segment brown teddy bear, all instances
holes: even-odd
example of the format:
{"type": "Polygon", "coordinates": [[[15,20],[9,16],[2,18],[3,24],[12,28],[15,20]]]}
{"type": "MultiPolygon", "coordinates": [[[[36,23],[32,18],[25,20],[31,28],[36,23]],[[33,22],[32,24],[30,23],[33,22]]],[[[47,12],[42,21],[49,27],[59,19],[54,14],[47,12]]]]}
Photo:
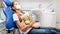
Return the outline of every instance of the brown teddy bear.
{"type": "MultiPolygon", "coordinates": [[[[22,17],[26,25],[29,25],[30,23],[29,17],[31,17],[27,14],[24,14],[22,17]]],[[[35,23],[31,26],[34,28],[39,28],[40,27],[40,23],[35,23]]]]}

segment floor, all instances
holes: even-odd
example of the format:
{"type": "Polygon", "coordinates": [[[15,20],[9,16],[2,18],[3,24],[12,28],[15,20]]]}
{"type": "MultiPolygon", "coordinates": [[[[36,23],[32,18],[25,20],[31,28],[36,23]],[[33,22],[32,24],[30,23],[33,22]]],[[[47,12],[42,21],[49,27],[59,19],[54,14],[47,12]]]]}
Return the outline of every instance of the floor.
{"type": "MultiPolygon", "coordinates": [[[[7,34],[7,32],[5,26],[3,25],[1,26],[0,27],[0,34],[7,34]]],[[[15,34],[19,34],[18,30],[16,28],[15,33],[15,34]]],[[[13,34],[13,32],[9,33],[8,34],[13,34]]]]}
{"type": "MultiPolygon", "coordinates": [[[[4,22],[0,23],[0,34],[7,34],[6,29],[3,23],[4,22]]],[[[13,34],[11,33],[13,32],[9,33],[9,34],[13,34]]],[[[17,34],[18,34],[18,33],[17,32],[17,34]]]]}

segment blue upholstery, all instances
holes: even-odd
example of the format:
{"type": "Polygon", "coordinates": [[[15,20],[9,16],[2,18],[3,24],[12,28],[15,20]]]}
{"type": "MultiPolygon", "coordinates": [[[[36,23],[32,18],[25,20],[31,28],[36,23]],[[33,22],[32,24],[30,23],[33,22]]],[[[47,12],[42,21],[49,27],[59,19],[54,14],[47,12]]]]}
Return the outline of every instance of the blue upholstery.
{"type": "Polygon", "coordinates": [[[11,6],[12,2],[9,0],[3,0],[4,2],[8,7],[11,6]]]}
{"type": "Polygon", "coordinates": [[[6,21],[5,25],[7,29],[8,29],[12,28],[14,23],[13,22],[12,14],[13,14],[12,10],[9,8],[5,7],[4,9],[3,7],[3,11],[6,17],[6,21]]]}
{"type": "Polygon", "coordinates": [[[17,28],[15,23],[13,21],[13,12],[10,8],[6,7],[2,9],[4,10],[3,11],[6,17],[6,21],[5,25],[7,29],[9,29],[13,27],[17,28]]]}
{"type": "Polygon", "coordinates": [[[13,12],[9,7],[10,5],[11,7],[12,2],[9,0],[3,0],[4,2],[7,6],[8,7],[5,7],[4,6],[3,11],[6,17],[6,21],[5,25],[7,29],[9,29],[13,27],[17,28],[16,24],[13,22],[13,18],[12,14],[13,16],[13,12]]]}

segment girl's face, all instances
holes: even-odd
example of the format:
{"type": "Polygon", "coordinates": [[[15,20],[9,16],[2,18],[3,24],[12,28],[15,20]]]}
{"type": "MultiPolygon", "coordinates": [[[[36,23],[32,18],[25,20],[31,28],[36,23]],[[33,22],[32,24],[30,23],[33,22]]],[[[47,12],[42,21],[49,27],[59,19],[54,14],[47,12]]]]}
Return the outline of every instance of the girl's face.
{"type": "Polygon", "coordinates": [[[19,3],[18,2],[14,2],[13,7],[16,9],[21,9],[21,7],[19,3]]]}

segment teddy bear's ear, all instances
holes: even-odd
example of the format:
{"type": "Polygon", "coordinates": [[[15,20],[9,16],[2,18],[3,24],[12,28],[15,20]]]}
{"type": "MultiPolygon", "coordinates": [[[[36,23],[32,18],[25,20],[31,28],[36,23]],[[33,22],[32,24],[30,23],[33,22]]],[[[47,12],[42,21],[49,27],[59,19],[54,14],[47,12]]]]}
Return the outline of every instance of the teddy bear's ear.
{"type": "Polygon", "coordinates": [[[31,26],[34,28],[39,28],[40,27],[40,23],[36,23],[31,26]]]}
{"type": "Polygon", "coordinates": [[[28,21],[27,19],[25,22],[26,25],[29,25],[30,23],[29,19],[28,21]]]}

